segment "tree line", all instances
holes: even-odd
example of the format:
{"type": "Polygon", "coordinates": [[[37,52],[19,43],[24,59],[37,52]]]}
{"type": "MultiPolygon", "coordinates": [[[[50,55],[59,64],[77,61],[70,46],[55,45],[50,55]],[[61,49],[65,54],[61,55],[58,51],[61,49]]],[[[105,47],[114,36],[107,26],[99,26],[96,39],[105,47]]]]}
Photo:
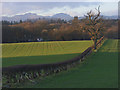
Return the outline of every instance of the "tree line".
{"type": "MultiPolygon", "coordinates": [[[[37,41],[37,38],[41,38],[45,41],[55,41],[60,40],[64,41],[75,40],[87,40],[91,39],[91,37],[90,33],[86,30],[82,28],[86,25],[84,23],[86,19],[82,18],[84,19],[79,20],[76,18],[73,19],[75,20],[67,21],[59,19],[49,20],[37,20],[33,22],[29,20],[30,21],[24,21],[16,22],[12,23],[8,21],[2,21],[2,41],[3,43],[14,42],[22,42],[33,41],[37,41]]],[[[103,33],[105,37],[110,38],[118,38],[118,25],[117,27],[118,20],[108,19],[103,21],[105,29],[104,28],[104,33],[103,33]]]]}

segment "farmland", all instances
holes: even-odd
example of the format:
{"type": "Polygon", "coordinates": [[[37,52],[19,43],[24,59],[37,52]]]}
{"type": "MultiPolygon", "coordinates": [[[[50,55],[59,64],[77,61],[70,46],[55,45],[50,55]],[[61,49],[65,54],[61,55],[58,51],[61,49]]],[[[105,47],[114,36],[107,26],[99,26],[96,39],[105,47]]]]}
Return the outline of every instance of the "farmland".
{"type": "Polygon", "coordinates": [[[93,44],[93,42],[89,40],[84,40],[86,41],[57,41],[51,42],[53,41],[47,42],[37,42],[21,43],[14,43],[2,44],[2,51],[3,67],[18,65],[27,64],[41,64],[52,63],[64,61],[69,59],[73,58],[81,53],[86,49],[93,44]]]}
{"type": "Polygon", "coordinates": [[[93,53],[85,59],[85,61],[77,67],[64,72],[60,73],[56,75],[49,76],[41,80],[42,79],[37,79],[36,82],[36,84],[32,83],[26,83],[19,86],[19,87],[40,88],[117,88],[118,86],[118,51],[118,40],[107,40],[103,45],[97,52],[98,53],[93,53]]]}

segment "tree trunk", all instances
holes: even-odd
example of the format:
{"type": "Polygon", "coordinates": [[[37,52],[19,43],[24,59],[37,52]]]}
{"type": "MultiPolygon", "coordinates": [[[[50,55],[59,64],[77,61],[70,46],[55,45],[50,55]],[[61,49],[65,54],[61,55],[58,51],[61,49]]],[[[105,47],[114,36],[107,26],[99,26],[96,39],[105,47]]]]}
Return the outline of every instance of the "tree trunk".
{"type": "Polygon", "coordinates": [[[97,39],[95,39],[94,42],[94,49],[96,49],[97,43],[97,39]]]}

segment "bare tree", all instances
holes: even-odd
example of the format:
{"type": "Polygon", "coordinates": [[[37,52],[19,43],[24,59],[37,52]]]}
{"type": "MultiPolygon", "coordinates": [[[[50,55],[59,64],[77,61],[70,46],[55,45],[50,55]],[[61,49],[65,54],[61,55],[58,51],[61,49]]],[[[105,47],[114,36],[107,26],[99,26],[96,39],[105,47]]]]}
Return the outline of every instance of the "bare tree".
{"type": "Polygon", "coordinates": [[[84,30],[87,30],[89,33],[91,37],[91,38],[94,42],[94,49],[96,49],[96,45],[97,41],[103,34],[104,27],[103,22],[103,20],[101,16],[100,17],[100,13],[101,13],[99,9],[100,7],[99,5],[98,9],[94,8],[97,10],[97,14],[96,15],[94,11],[93,13],[92,9],[91,11],[86,14],[88,15],[85,15],[86,19],[85,17],[85,22],[83,28],[84,26],[84,30]]]}

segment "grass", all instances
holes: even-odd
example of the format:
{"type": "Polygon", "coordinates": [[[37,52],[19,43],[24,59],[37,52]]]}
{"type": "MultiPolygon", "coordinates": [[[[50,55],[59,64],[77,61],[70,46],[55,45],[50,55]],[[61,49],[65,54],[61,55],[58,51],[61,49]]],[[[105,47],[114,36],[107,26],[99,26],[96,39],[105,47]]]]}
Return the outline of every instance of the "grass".
{"type": "Polygon", "coordinates": [[[46,42],[38,42],[22,43],[14,43],[2,44],[2,66],[5,67],[17,65],[28,64],[41,64],[52,63],[59,62],[71,59],[72,58],[73,58],[81,53],[86,49],[93,44],[93,42],[89,40],[85,40],[87,41],[62,41],[46,42]]]}
{"type": "Polygon", "coordinates": [[[4,67],[17,65],[21,65],[25,64],[23,65],[28,64],[48,64],[53,63],[60,62],[71,59],[71,58],[75,58],[74,57],[79,55],[81,53],[77,53],[73,54],[68,54],[54,55],[49,55],[35,56],[31,56],[17,57],[3,58],[2,64],[3,62],[2,66],[4,67]]]}
{"type": "Polygon", "coordinates": [[[103,45],[96,53],[92,53],[92,55],[91,55],[85,59],[85,61],[77,67],[69,70],[67,71],[62,72],[56,75],[57,74],[41,79],[43,80],[39,79],[35,80],[36,83],[30,83],[30,82],[22,84],[23,85],[17,86],[19,87],[36,88],[117,88],[118,86],[118,40],[107,40],[103,45]]]}

